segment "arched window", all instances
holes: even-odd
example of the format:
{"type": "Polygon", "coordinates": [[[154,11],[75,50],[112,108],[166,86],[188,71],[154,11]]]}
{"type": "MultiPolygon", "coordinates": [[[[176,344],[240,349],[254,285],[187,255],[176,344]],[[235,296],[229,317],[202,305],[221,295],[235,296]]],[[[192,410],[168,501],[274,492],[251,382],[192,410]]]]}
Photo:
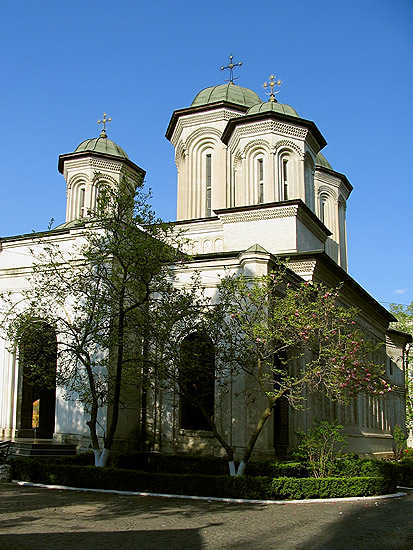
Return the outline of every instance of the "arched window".
{"type": "Polygon", "coordinates": [[[264,203],[264,160],[262,157],[257,159],[257,173],[258,195],[258,203],[260,204],[264,203]]]}
{"type": "Polygon", "coordinates": [[[180,408],[180,427],[188,430],[211,430],[208,420],[214,413],[215,373],[215,358],[212,340],[203,331],[191,333],[182,343],[179,370],[179,384],[181,393],[180,408]]]}
{"type": "Polygon", "coordinates": [[[291,196],[291,166],[290,155],[287,153],[282,153],[279,158],[279,171],[278,169],[279,177],[279,201],[288,200],[291,196]]]}
{"type": "Polygon", "coordinates": [[[78,216],[79,218],[87,216],[86,199],[86,187],[85,185],[81,185],[78,189],[78,216]]]}
{"type": "Polygon", "coordinates": [[[207,152],[205,159],[205,177],[206,199],[206,213],[207,217],[211,217],[211,189],[212,167],[212,154],[207,152]]]}
{"type": "Polygon", "coordinates": [[[328,195],[324,193],[321,193],[319,199],[319,217],[322,222],[326,225],[327,221],[327,213],[328,195]]]}
{"type": "Polygon", "coordinates": [[[318,208],[319,211],[318,216],[319,218],[329,230],[335,233],[335,216],[334,211],[335,197],[331,195],[329,191],[323,189],[319,191],[318,208]]]}

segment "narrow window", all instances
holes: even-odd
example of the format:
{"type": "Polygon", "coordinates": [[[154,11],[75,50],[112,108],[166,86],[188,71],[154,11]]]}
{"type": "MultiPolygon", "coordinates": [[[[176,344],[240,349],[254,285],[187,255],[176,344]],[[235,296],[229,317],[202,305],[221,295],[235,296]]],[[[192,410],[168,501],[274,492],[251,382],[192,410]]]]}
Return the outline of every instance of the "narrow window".
{"type": "Polygon", "coordinates": [[[81,187],[79,190],[79,217],[84,217],[86,216],[85,201],[85,187],[81,187]]]}
{"type": "Polygon", "coordinates": [[[288,170],[287,172],[288,159],[283,158],[282,163],[282,175],[283,195],[283,200],[288,200],[288,170]]]}
{"type": "Polygon", "coordinates": [[[320,214],[319,216],[321,221],[325,224],[326,222],[326,204],[327,200],[325,196],[321,194],[320,199],[320,214]]]}
{"type": "Polygon", "coordinates": [[[207,217],[211,216],[211,154],[207,154],[206,157],[206,213],[207,217]]]}
{"type": "Polygon", "coordinates": [[[258,201],[260,205],[264,202],[264,184],[263,163],[263,159],[258,159],[258,201]]]}

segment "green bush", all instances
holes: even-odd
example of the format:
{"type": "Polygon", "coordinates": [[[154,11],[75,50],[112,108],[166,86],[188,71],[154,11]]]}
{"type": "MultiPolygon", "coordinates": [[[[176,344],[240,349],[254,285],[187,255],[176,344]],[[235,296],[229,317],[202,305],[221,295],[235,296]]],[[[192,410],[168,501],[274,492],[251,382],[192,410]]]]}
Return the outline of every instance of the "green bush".
{"type": "Polygon", "coordinates": [[[110,453],[109,458],[108,465],[116,467],[156,473],[174,473],[220,475],[225,475],[229,472],[228,461],[222,458],[180,455],[172,455],[157,453],[133,451],[126,453],[110,453]]]}
{"type": "Polygon", "coordinates": [[[336,420],[333,422],[324,421],[314,418],[314,423],[312,428],[305,432],[300,429],[297,432],[300,442],[298,448],[298,452],[302,454],[309,463],[311,470],[313,476],[317,478],[331,476],[337,456],[337,451],[339,447],[340,451],[346,444],[346,440],[344,436],[341,432],[343,428],[336,420]]]}
{"type": "Polygon", "coordinates": [[[309,473],[306,465],[296,461],[287,461],[283,462],[279,461],[273,462],[252,462],[247,465],[246,472],[246,476],[260,476],[276,478],[277,477],[288,477],[301,478],[308,477],[309,473]]]}
{"type": "Polygon", "coordinates": [[[11,462],[12,466],[12,478],[39,483],[62,485],[83,488],[96,488],[174,494],[181,494],[211,497],[257,499],[289,499],[322,498],[373,495],[395,492],[395,480],[381,476],[342,478],[308,478],[300,479],[288,477],[275,478],[246,476],[240,477],[183,474],[159,473],[150,473],[111,467],[101,468],[90,466],[59,464],[28,458],[13,458],[11,462]]]}
{"type": "Polygon", "coordinates": [[[401,461],[384,461],[386,460],[351,458],[353,459],[340,459],[335,462],[333,471],[333,475],[342,477],[365,476],[384,476],[394,480],[398,486],[413,487],[413,460],[409,459],[405,459],[401,461]]]}

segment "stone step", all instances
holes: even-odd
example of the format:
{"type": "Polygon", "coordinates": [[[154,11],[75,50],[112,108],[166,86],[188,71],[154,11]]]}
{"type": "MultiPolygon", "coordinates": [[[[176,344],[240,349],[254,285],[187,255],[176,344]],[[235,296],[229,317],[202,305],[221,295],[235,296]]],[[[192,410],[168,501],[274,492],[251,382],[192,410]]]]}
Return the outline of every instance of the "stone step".
{"type": "Polygon", "coordinates": [[[71,444],[48,443],[46,442],[12,442],[11,447],[11,454],[18,456],[47,457],[45,456],[65,456],[76,455],[76,446],[71,444]]]}

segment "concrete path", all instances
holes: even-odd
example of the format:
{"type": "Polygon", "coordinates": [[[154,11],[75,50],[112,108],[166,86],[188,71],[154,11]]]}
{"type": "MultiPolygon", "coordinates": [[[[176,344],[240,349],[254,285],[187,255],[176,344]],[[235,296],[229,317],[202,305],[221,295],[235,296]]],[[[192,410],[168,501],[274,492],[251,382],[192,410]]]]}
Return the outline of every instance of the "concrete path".
{"type": "Polygon", "coordinates": [[[280,548],[284,550],[296,549],[309,550],[409,550],[413,548],[413,492],[405,497],[386,500],[350,502],[271,505],[239,504],[172,499],[44,489],[3,483],[0,486],[0,550],[27,549],[52,550],[127,550],[131,549],[148,550],[270,550],[280,548]]]}

